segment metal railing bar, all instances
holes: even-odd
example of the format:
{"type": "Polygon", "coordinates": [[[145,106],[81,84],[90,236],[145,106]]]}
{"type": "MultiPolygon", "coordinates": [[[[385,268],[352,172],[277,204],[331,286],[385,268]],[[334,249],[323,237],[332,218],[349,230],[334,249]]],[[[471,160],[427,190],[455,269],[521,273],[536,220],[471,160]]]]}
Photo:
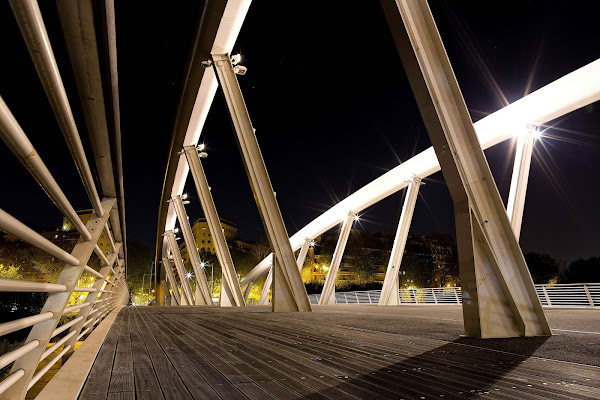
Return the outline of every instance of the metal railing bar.
{"type": "Polygon", "coordinates": [[[45,312],[45,313],[23,318],[7,322],[0,324],[0,337],[10,333],[32,326],[38,323],[46,321],[52,318],[55,315],[51,312],[45,312]]]}
{"type": "Polygon", "coordinates": [[[91,318],[87,320],[82,326],[83,327],[84,327],[93,321],[94,321],[94,318],[91,318]]]}
{"type": "Polygon", "coordinates": [[[84,268],[84,271],[89,273],[92,275],[96,276],[97,278],[104,279],[104,277],[100,273],[96,271],[92,268],[86,265],[84,268]]]}
{"type": "MultiPolygon", "coordinates": [[[[84,336],[92,329],[90,328],[85,329],[80,335],[79,334],[77,340],[81,339],[84,336]]],[[[72,332],[75,333],[75,331],[72,332]]]]}
{"type": "Polygon", "coordinates": [[[83,184],[96,215],[103,217],[103,212],[100,200],[78,131],[50,42],[41,14],[39,7],[36,1],[23,2],[11,1],[13,12],[18,23],[41,81],[78,171],[83,184]]]}
{"type": "Polygon", "coordinates": [[[63,315],[70,312],[78,310],[91,304],[89,302],[79,304],[70,306],[65,308],[62,313],[63,315]]]}
{"type": "Polygon", "coordinates": [[[114,253],[117,253],[116,245],[113,237],[108,226],[108,221],[106,224],[105,222],[104,231],[106,237],[107,237],[111,248],[114,253]]]}
{"type": "Polygon", "coordinates": [[[64,216],[68,218],[75,228],[84,238],[87,242],[91,239],[91,235],[79,217],[67,198],[33,146],[8,108],[0,95],[0,136],[12,152],[40,185],[64,216]]]}
{"type": "Polygon", "coordinates": [[[73,290],[73,292],[97,292],[98,290],[94,288],[88,287],[75,287],[73,290]]]}
{"type": "Polygon", "coordinates": [[[51,338],[52,338],[69,328],[79,321],[83,319],[83,317],[79,316],[71,321],[56,328],[53,332],[51,336],[51,338]]]}
{"type": "Polygon", "coordinates": [[[0,229],[26,242],[71,265],[78,266],[79,262],[77,258],[74,257],[47,239],[1,209],[0,210],[0,229]]]}
{"type": "Polygon", "coordinates": [[[40,360],[40,362],[46,358],[56,350],[60,346],[70,338],[77,332],[73,331],[68,334],[53,345],[44,352],[40,360]]]}
{"type": "Polygon", "coordinates": [[[104,254],[103,252],[98,245],[99,244],[95,244],[94,249],[94,251],[99,258],[100,258],[104,265],[109,265],[109,262],[107,258],[104,254]]]}
{"type": "Polygon", "coordinates": [[[15,383],[22,377],[24,376],[25,372],[23,369],[19,369],[10,375],[3,381],[0,384],[0,394],[1,394],[9,388],[15,383]]]}
{"type": "Polygon", "coordinates": [[[32,350],[39,346],[40,343],[37,339],[23,345],[16,349],[5,354],[0,357],[0,369],[5,367],[13,362],[20,357],[28,353],[32,350]]]}
{"type": "Polygon", "coordinates": [[[50,293],[59,292],[63,292],[67,289],[65,285],[40,282],[27,281],[12,279],[0,279],[0,292],[45,292],[50,293]]]}
{"type": "Polygon", "coordinates": [[[68,345],[53,359],[37,373],[31,379],[28,384],[27,390],[31,389],[37,382],[57,361],[61,359],[61,358],[71,347],[72,346],[68,345]]]}

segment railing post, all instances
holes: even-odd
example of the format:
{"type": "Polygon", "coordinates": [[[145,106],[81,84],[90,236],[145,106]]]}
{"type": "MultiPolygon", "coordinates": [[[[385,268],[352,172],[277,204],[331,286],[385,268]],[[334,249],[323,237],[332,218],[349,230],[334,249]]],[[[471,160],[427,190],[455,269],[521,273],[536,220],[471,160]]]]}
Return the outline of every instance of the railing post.
{"type": "Polygon", "coordinates": [[[552,306],[552,303],[549,295],[546,288],[546,285],[542,285],[542,290],[543,292],[548,306],[552,306]]]}
{"type": "MultiPolygon", "coordinates": [[[[194,298],[189,283],[189,279],[186,275],[186,271],[183,262],[173,231],[170,230],[165,233],[176,268],[178,274],[181,282],[182,290],[182,295],[185,296],[185,302],[189,305],[194,305],[194,298]]],[[[182,305],[183,301],[179,304],[182,305]]]]}
{"type": "Polygon", "coordinates": [[[588,300],[591,307],[594,307],[594,304],[593,299],[591,295],[587,286],[584,283],[583,288],[586,294],[588,300]]]}
{"type": "MultiPolygon", "coordinates": [[[[216,208],[198,152],[198,149],[194,146],[184,146],[184,151],[195,185],[196,189],[214,244],[217,257],[222,270],[220,306],[224,306],[226,302],[228,306],[245,306],[244,298],[240,288],[232,258],[227,244],[216,208]]],[[[210,304],[212,304],[212,292],[211,295],[210,304]]]]}
{"type": "Polygon", "coordinates": [[[438,304],[437,298],[435,292],[435,288],[431,288],[433,297],[434,299],[434,303],[437,304],[438,304]]]}
{"type": "Polygon", "coordinates": [[[75,345],[78,340],[78,336],[87,320],[90,313],[95,307],[94,301],[99,297],[100,297],[98,292],[104,284],[104,280],[110,272],[110,268],[118,257],[118,251],[121,247],[121,243],[117,243],[117,252],[111,254],[108,260],[109,264],[100,269],[100,273],[104,278],[96,278],[92,287],[93,292],[89,292],[84,301],[84,303],[89,302],[89,305],[79,310],[78,317],[82,315],[83,319],[72,327],[69,332],[76,332],[69,340],[65,342],[64,347],[69,345],[71,346],[70,350],[65,353],[63,360],[68,359],[75,349],[75,345]]]}
{"type": "Polygon", "coordinates": [[[229,54],[212,54],[213,65],[228,106],[251,185],[266,232],[275,257],[275,266],[278,270],[274,273],[274,284],[281,287],[277,290],[278,304],[274,301],[272,305],[272,311],[311,311],[311,307],[306,290],[299,273],[289,239],[274,192],[254,131],[229,54]]]}
{"type": "Polygon", "coordinates": [[[196,305],[212,305],[212,294],[210,291],[206,277],[204,268],[202,266],[196,243],[184,205],[181,196],[174,196],[171,200],[175,210],[186,246],[189,258],[196,277],[196,295],[195,299],[196,305]]]}
{"type": "Polygon", "coordinates": [[[103,217],[98,217],[93,213],[85,227],[91,235],[91,240],[86,241],[80,236],[79,240],[71,254],[79,261],[79,265],[66,264],[55,283],[64,285],[68,288],[65,292],[51,293],[40,313],[54,312],[53,318],[33,326],[27,338],[26,343],[36,340],[40,343],[38,347],[15,361],[11,369],[11,374],[19,370],[24,370],[24,376],[3,394],[4,399],[22,399],[26,394],[29,384],[53,334],[64,311],[67,303],[86,265],[103,230],[104,225],[108,219],[110,211],[114,206],[116,202],[114,198],[106,198],[102,200],[103,217]]]}
{"type": "Polygon", "coordinates": [[[177,305],[181,305],[181,295],[178,288],[176,279],[174,275],[170,261],[167,257],[163,257],[162,262],[163,266],[165,269],[167,275],[167,279],[166,283],[170,286],[172,293],[172,298],[177,305]]]}
{"type": "Polygon", "coordinates": [[[335,304],[335,281],[347,242],[351,231],[352,225],[356,215],[354,212],[350,211],[344,220],[340,231],[340,235],[335,249],[333,254],[332,259],[321,294],[320,305],[335,304]]]}
{"type": "MultiPolygon", "coordinates": [[[[268,293],[271,288],[273,273],[273,265],[268,274],[259,299],[258,305],[266,305],[268,302],[268,293]]],[[[299,271],[301,272],[305,260],[312,240],[310,238],[306,238],[301,248],[296,261],[298,266],[299,271]]],[[[252,281],[247,285],[251,287],[252,281]]]]}
{"type": "Polygon", "coordinates": [[[414,175],[410,180],[402,210],[387,269],[380,298],[378,304],[382,306],[399,304],[399,298],[393,294],[399,289],[399,277],[400,267],[414,211],[422,179],[414,175]]]}

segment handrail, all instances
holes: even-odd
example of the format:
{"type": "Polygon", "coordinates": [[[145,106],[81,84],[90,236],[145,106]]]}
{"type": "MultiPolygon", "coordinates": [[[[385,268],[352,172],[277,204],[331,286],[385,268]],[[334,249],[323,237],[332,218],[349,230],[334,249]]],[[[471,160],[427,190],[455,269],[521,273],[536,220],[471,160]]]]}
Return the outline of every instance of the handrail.
{"type": "MultiPolygon", "coordinates": [[[[573,284],[535,284],[536,291],[541,302],[544,307],[600,307],[600,283],[594,283],[588,284],[577,283],[573,284]]],[[[437,288],[404,288],[399,290],[399,296],[400,304],[413,304],[432,305],[453,304],[457,305],[462,304],[462,295],[460,287],[441,287],[437,288]]],[[[335,292],[336,304],[378,304],[381,290],[335,292]]],[[[318,304],[320,294],[310,294],[309,298],[312,304],[318,304]]]]}
{"type": "Polygon", "coordinates": [[[68,218],[76,229],[87,241],[91,240],[91,236],[64,193],[23,131],[4,101],[0,95],[0,136],[12,152],[40,185],[64,216],[68,218]]]}
{"type": "Polygon", "coordinates": [[[20,330],[51,319],[53,316],[53,312],[47,312],[40,314],[19,319],[7,322],[0,324],[0,337],[16,331],[20,330]]]}
{"type": "Polygon", "coordinates": [[[69,102],[49,39],[38,4],[34,2],[11,2],[18,23],[41,81],[67,144],[96,215],[103,216],[103,212],[98,194],[69,102]]]}
{"type": "Polygon", "coordinates": [[[58,292],[62,292],[66,291],[67,287],[65,285],[48,283],[41,282],[25,281],[13,279],[0,279],[0,292],[46,292],[51,293],[58,292]]]}
{"type": "Polygon", "coordinates": [[[1,209],[0,210],[0,229],[5,231],[28,243],[29,243],[39,248],[67,263],[75,266],[79,265],[79,260],[51,242],[47,239],[1,209]]]}

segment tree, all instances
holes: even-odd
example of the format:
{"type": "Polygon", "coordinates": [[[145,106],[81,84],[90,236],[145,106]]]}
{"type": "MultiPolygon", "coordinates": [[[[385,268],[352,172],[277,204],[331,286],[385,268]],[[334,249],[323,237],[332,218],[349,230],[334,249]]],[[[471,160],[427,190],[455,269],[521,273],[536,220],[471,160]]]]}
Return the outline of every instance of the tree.
{"type": "Polygon", "coordinates": [[[148,300],[142,297],[142,287],[148,288],[151,281],[150,274],[153,258],[153,253],[150,247],[143,242],[137,239],[127,237],[127,280],[130,296],[136,296],[137,302],[148,300]]]}
{"type": "Polygon", "coordinates": [[[541,254],[532,252],[525,255],[526,262],[534,283],[541,284],[548,284],[552,279],[556,280],[559,274],[559,263],[548,254],[541,254]]]}
{"type": "Polygon", "coordinates": [[[595,283],[600,282],[600,257],[593,257],[586,259],[579,259],[571,263],[568,268],[565,275],[560,282],[563,283],[595,283]]]}

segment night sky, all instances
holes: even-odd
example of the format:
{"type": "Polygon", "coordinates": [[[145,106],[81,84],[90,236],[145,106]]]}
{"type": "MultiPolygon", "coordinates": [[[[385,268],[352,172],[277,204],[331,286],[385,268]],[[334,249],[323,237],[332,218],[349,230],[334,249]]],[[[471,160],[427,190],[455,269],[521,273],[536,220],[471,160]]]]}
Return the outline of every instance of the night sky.
{"type": "MultiPolygon", "coordinates": [[[[379,3],[334,1],[316,3],[257,1],[252,4],[233,53],[240,52],[248,74],[238,77],[289,234],[291,235],[340,200],[413,155],[431,146],[379,3]]],[[[570,72],[600,58],[600,41],[597,29],[600,1],[429,2],[471,115],[475,121],[570,72]]],[[[128,237],[141,239],[153,247],[169,143],[188,54],[199,10],[195,2],[143,3],[116,1],[116,13],[127,227],[128,237]]],[[[566,260],[600,255],[600,103],[596,103],[549,124],[553,126],[535,146],[520,241],[525,252],[543,252],[566,260]]],[[[0,93],[77,210],[90,207],[72,161],[9,6],[4,1],[0,5],[0,30],[4,45],[0,79],[0,93]]],[[[237,223],[240,237],[253,240],[263,231],[222,95],[217,93],[201,137],[210,156],[203,162],[219,215],[237,223]]],[[[61,215],[4,145],[0,143],[1,208],[36,229],[60,225],[61,215]]],[[[411,226],[411,233],[454,232],[452,202],[440,172],[425,180],[411,226]]],[[[42,10],[83,141],[87,138],[54,2],[41,2],[42,10]]],[[[363,212],[359,226],[370,231],[395,231],[404,195],[401,191],[363,212]]],[[[507,141],[485,152],[504,200],[507,200],[514,156],[507,141]]],[[[188,184],[190,219],[202,216],[194,187],[188,184]]]]}

